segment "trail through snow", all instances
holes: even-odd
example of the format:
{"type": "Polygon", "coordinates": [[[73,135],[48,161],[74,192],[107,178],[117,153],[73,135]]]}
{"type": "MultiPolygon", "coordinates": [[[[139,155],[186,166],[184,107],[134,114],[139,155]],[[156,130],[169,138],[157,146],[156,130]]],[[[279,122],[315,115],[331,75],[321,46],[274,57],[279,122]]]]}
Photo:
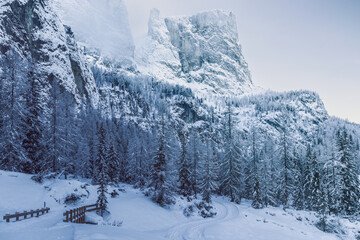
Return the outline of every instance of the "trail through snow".
{"type": "Polygon", "coordinates": [[[218,201],[214,201],[215,208],[217,212],[217,217],[208,219],[203,219],[187,222],[174,227],[169,230],[169,234],[167,235],[168,239],[179,240],[188,240],[192,239],[201,240],[206,239],[205,234],[206,229],[207,229],[218,223],[223,222],[229,221],[239,216],[239,210],[237,206],[233,204],[229,203],[225,203],[218,201]]]}
{"type": "MultiPolygon", "coordinates": [[[[30,180],[30,175],[0,171],[0,215],[13,212],[40,208],[45,200],[51,209],[49,213],[42,216],[16,222],[7,223],[0,218],[0,240],[16,240],[20,239],[35,240],[141,240],[270,240],[307,240],[311,239],[324,240],[332,240],[339,239],[335,235],[323,233],[314,227],[315,215],[306,211],[284,210],[277,208],[267,208],[258,210],[251,208],[251,202],[245,201],[238,205],[230,202],[228,198],[218,197],[213,199],[214,210],[218,213],[215,217],[204,219],[198,216],[193,216],[188,218],[183,215],[183,208],[190,203],[180,200],[170,209],[161,208],[140,192],[128,185],[123,185],[116,188],[121,193],[117,198],[108,198],[111,215],[98,225],[64,223],[62,214],[67,209],[95,203],[96,201],[96,186],[88,185],[85,181],[73,180],[50,180],[41,185],[30,180]],[[81,201],[73,205],[64,206],[64,198],[72,193],[80,194],[84,196],[81,201]],[[112,222],[123,222],[122,227],[112,226],[112,222]]],[[[358,230],[358,224],[354,223],[351,227],[358,230]]],[[[343,235],[341,239],[356,239],[343,235]]]]}

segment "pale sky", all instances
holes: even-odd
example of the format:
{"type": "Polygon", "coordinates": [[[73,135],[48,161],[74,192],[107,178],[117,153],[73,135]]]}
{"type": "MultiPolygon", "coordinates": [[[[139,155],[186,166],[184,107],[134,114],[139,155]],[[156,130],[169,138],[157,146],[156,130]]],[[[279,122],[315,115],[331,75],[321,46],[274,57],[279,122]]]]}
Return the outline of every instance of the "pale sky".
{"type": "Polygon", "coordinates": [[[147,31],[147,25],[150,9],[158,7],[162,16],[185,15],[190,15],[203,11],[215,9],[220,9],[233,12],[237,18],[239,38],[243,48],[243,53],[249,65],[254,84],[264,88],[279,91],[306,89],[318,92],[324,102],[329,114],[355,122],[360,123],[360,0],[354,0],[124,0],[128,10],[133,35],[135,39],[145,35],[147,31]]]}

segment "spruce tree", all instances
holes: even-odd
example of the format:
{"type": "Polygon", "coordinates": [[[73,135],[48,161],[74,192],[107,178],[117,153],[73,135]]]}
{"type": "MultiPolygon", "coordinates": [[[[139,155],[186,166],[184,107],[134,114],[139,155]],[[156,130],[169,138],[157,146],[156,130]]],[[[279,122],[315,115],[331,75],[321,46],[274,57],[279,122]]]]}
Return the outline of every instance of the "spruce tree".
{"type": "Polygon", "coordinates": [[[100,214],[102,217],[104,213],[107,209],[107,199],[106,195],[107,191],[107,185],[109,180],[108,171],[107,157],[106,140],[106,133],[104,123],[104,121],[101,121],[97,134],[98,136],[98,152],[96,162],[96,172],[97,172],[96,176],[93,180],[93,183],[99,184],[98,191],[98,198],[97,202],[99,205],[100,210],[100,214]]]}
{"type": "Polygon", "coordinates": [[[340,187],[341,181],[339,173],[340,167],[341,165],[336,156],[334,152],[331,152],[328,160],[325,162],[324,167],[326,180],[325,181],[326,185],[325,186],[327,190],[329,211],[335,214],[336,216],[339,212],[340,198],[341,194],[340,191],[340,187]]]}
{"type": "Polygon", "coordinates": [[[54,75],[50,75],[49,80],[51,87],[49,93],[49,99],[47,108],[49,111],[47,115],[48,117],[47,122],[48,124],[47,131],[48,140],[47,138],[48,160],[52,172],[57,172],[59,169],[60,151],[59,143],[60,135],[58,118],[59,114],[59,103],[60,87],[57,80],[54,75]]]}
{"type": "Polygon", "coordinates": [[[355,164],[354,153],[355,152],[353,139],[351,135],[349,135],[346,129],[338,130],[337,136],[339,156],[339,161],[341,165],[339,173],[341,180],[341,185],[339,186],[341,190],[340,203],[340,212],[345,215],[353,215],[358,213],[359,207],[358,208],[360,194],[359,191],[359,187],[358,172],[355,164]]]}
{"type": "Polygon", "coordinates": [[[180,156],[179,166],[178,177],[179,187],[178,185],[179,192],[181,195],[189,199],[192,193],[191,174],[191,165],[187,156],[187,134],[183,129],[183,131],[179,133],[181,151],[180,156]]]}
{"type": "Polygon", "coordinates": [[[58,131],[59,137],[58,142],[59,154],[59,168],[64,174],[65,179],[67,179],[68,174],[72,174],[74,173],[76,158],[76,153],[77,147],[80,143],[80,138],[78,137],[79,131],[79,126],[76,121],[77,117],[77,110],[74,97],[67,92],[65,92],[60,95],[59,94],[58,112],[57,123],[58,121],[58,131]]]}
{"type": "Polygon", "coordinates": [[[107,190],[108,179],[107,170],[107,166],[105,158],[101,155],[99,155],[98,172],[98,174],[97,181],[99,185],[97,190],[98,194],[97,204],[99,205],[99,210],[101,217],[107,210],[107,205],[108,203],[106,194],[108,193],[107,190]]]}
{"type": "Polygon", "coordinates": [[[195,198],[197,198],[197,195],[199,191],[199,187],[200,181],[199,182],[200,174],[200,162],[201,154],[200,150],[201,146],[201,141],[199,140],[199,136],[196,130],[192,129],[190,136],[189,147],[189,157],[191,160],[190,182],[192,187],[192,192],[195,198]]]}
{"type": "Polygon", "coordinates": [[[318,210],[317,210],[320,215],[319,221],[317,224],[320,229],[325,232],[326,231],[327,223],[327,217],[329,213],[328,201],[327,196],[328,196],[325,185],[324,179],[321,180],[320,190],[319,201],[318,200],[319,205],[317,206],[318,210]]]}
{"type": "Polygon", "coordinates": [[[107,171],[106,164],[107,151],[106,146],[106,134],[105,129],[104,122],[102,121],[99,126],[97,134],[98,140],[97,153],[97,157],[95,163],[95,171],[97,174],[93,176],[92,182],[95,184],[98,184],[100,180],[100,174],[99,176],[100,171],[100,167],[101,167],[105,170],[103,171],[107,171]]]}
{"type": "Polygon", "coordinates": [[[131,136],[130,137],[128,126],[123,124],[120,127],[120,135],[118,140],[120,149],[120,157],[119,174],[119,178],[120,182],[127,183],[130,181],[130,172],[129,174],[130,167],[129,160],[130,156],[129,149],[129,140],[131,136]]]}
{"type": "Polygon", "coordinates": [[[225,130],[226,128],[225,137],[226,135],[225,144],[225,152],[224,157],[220,166],[222,175],[221,176],[221,191],[227,196],[229,196],[232,202],[240,202],[241,198],[240,193],[241,181],[240,176],[241,178],[241,164],[240,166],[241,151],[239,147],[234,138],[232,112],[231,106],[229,103],[228,107],[227,116],[225,124],[225,130]]]}
{"type": "Polygon", "coordinates": [[[256,136],[255,129],[253,129],[252,132],[252,147],[251,151],[252,159],[252,174],[251,172],[252,178],[253,189],[252,194],[252,206],[256,209],[262,208],[263,206],[263,202],[259,177],[259,167],[257,150],[256,141],[256,136]]]}
{"type": "Polygon", "coordinates": [[[109,181],[110,181],[114,183],[118,182],[119,178],[118,173],[120,162],[114,148],[112,141],[110,141],[110,146],[107,152],[107,154],[108,170],[109,181]]]}
{"type": "Polygon", "coordinates": [[[318,159],[318,158],[315,152],[314,152],[312,157],[311,168],[312,169],[311,180],[310,185],[311,183],[311,195],[308,197],[310,198],[311,210],[315,211],[319,211],[320,210],[323,203],[323,195],[322,197],[323,192],[321,188],[322,187],[321,178],[322,178],[321,173],[321,164],[319,164],[318,159]]]}
{"type": "Polygon", "coordinates": [[[26,81],[23,79],[27,79],[26,72],[23,70],[26,69],[26,62],[23,61],[19,55],[13,48],[4,53],[4,61],[2,66],[1,83],[1,123],[2,125],[0,131],[0,168],[6,170],[13,171],[17,171],[28,161],[22,144],[24,137],[23,125],[24,121],[24,110],[25,106],[24,95],[24,89],[26,89],[26,81]]]}
{"type": "Polygon", "coordinates": [[[167,162],[168,160],[166,155],[165,128],[165,123],[164,116],[162,116],[161,124],[158,135],[158,148],[155,154],[153,161],[149,186],[151,190],[151,196],[152,200],[158,204],[163,207],[167,205],[172,204],[174,201],[172,197],[171,190],[169,184],[167,180],[167,162]]]}
{"type": "Polygon", "coordinates": [[[200,186],[202,198],[206,203],[211,203],[211,196],[214,191],[218,188],[216,180],[217,177],[216,174],[217,169],[214,161],[215,155],[213,151],[213,147],[211,145],[211,140],[207,140],[207,152],[206,157],[204,163],[202,178],[202,181],[200,186]]]}
{"type": "Polygon", "coordinates": [[[275,164],[274,158],[277,158],[274,154],[275,149],[272,139],[268,137],[265,142],[264,146],[260,154],[260,159],[262,159],[262,172],[261,176],[262,176],[261,180],[263,188],[262,189],[263,197],[263,201],[265,206],[278,206],[278,201],[276,192],[277,188],[278,179],[279,179],[277,166],[275,164]]]}
{"type": "Polygon", "coordinates": [[[281,166],[280,171],[282,176],[281,177],[280,186],[279,184],[280,201],[284,208],[285,208],[289,207],[290,201],[292,196],[291,195],[293,188],[292,181],[291,176],[292,178],[292,160],[290,154],[290,146],[287,134],[288,134],[286,128],[284,128],[282,134],[281,133],[280,146],[280,154],[281,166]]]}
{"type": "Polygon", "coordinates": [[[298,153],[295,147],[294,150],[293,156],[294,162],[294,169],[293,173],[294,187],[294,192],[293,197],[294,195],[293,206],[298,210],[303,210],[305,206],[305,199],[304,195],[305,189],[304,191],[305,179],[304,167],[301,159],[302,155],[298,153]]]}
{"type": "Polygon", "coordinates": [[[311,200],[313,192],[313,187],[312,182],[313,176],[313,168],[312,161],[313,155],[312,148],[310,144],[308,144],[306,152],[304,167],[304,191],[305,205],[305,209],[310,210],[312,210],[312,202],[311,200]]]}
{"type": "Polygon", "coordinates": [[[25,96],[26,102],[25,121],[23,127],[25,136],[23,140],[22,145],[25,151],[25,154],[28,160],[22,167],[21,170],[26,173],[32,173],[37,174],[44,170],[43,165],[45,162],[44,156],[45,146],[43,132],[44,128],[44,124],[41,119],[43,118],[44,108],[42,92],[43,87],[39,79],[35,75],[31,70],[28,76],[29,83],[30,82],[28,90],[25,96]]]}

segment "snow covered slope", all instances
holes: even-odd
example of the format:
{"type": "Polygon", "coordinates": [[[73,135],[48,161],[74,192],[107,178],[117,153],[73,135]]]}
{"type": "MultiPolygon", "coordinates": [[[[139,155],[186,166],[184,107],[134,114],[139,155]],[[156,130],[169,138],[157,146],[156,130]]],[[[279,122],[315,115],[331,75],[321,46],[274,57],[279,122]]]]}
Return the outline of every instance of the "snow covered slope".
{"type": "Polygon", "coordinates": [[[251,91],[253,86],[248,66],[242,54],[241,46],[239,42],[235,17],[232,13],[226,13],[222,11],[213,11],[200,13],[190,17],[175,17],[161,18],[158,10],[154,9],[151,13],[148,29],[148,36],[140,45],[136,53],[136,58],[140,72],[150,75],[161,81],[167,81],[171,83],[187,86],[194,90],[204,93],[209,93],[225,95],[239,95],[251,91]]]}
{"type": "Polygon", "coordinates": [[[0,2],[0,66],[6,61],[11,61],[18,72],[31,69],[38,77],[42,79],[45,85],[51,84],[53,79],[56,79],[60,86],[73,95],[78,102],[82,99],[86,99],[91,101],[96,106],[98,98],[94,79],[89,66],[79,49],[72,32],[69,28],[64,26],[53,10],[50,5],[41,0],[4,0],[0,2]],[[10,49],[14,51],[15,59],[7,59],[5,55],[10,49]],[[19,62],[23,62],[23,66],[19,68],[19,62]]]}
{"type": "MultiPolygon", "coordinates": [[[[74,240],[108,239],[117,240],[134,239],[138,240],[161,239],[174,240],[181,239],[246,240],[250,239],[259,240],[271,239],[284,240],[292,239],[296,240],[321,239],[325,240],[338,239],[335,235],[323,233],[312,225],[316,219],[314,213],[290,210],[284,211],[279,208],[267,208],[260,210],[253,209],[248,201],[238,205],[234,204],[223,198],[215,198],[214,203],[217,214],[214,218],[206,219],[196,216],[186,218],[182,213],[182,207],[186,205],[179,199],[177,204],[170,209],[165,209],[160,207],[147,198],[140,192],[127,185],[116,187],[124,190],[116,199],[108,196],[111,215],[97,225],[70,224],[62,222],[62,214],[66,209],[94,203],[96,199],[96,186],[88,185],[86,181],[72,180],[48,180],[41,184],[35,183],[30,179],[31,175],[10,172],[0,171],[0,191],[3,195],[0,199],[0,215],[10,212],[27,210],[42,207],[44,200],[51,209],[49,213],[41,217],[7,223],[0,219],[0,238],[8,240],[22,239],[35,240],[47,240],[51,239],[74,240]],[[63,198],[72,193],[82,196],[80,201],[74,204],[65,206],[63,198]],[[112,223],[123,221],[122,226],[112,226],[112,223]]],[[[356,223],[351,223],[345,220],[341,220],[345,233],[338,236],[344,239],[354,239],[352,233],[360,229],[356,223]]],[[[95,215],[89,213],[87,217],[95,219],[95,215]]],[[[110,191],[116,188],[111,187],[110,191]]]]}
{"type": "Polygon", "coordinates": [[[239,107],[234,110],[235,112],[238,130],[248,132],[254,127],[259,131],[279,139],[279,134],[282,134],[284,130],[288,133],[288,137],[295,143],[302,143],[306,145],[307,141],[313,137],[318,129],[322,128],[323,124],[329,117],[324,105],[318,94],[310,91],[295,91],[283,93],[278,93],[269,91],[265,93],[242,98],[238,103],[239,107]]]}

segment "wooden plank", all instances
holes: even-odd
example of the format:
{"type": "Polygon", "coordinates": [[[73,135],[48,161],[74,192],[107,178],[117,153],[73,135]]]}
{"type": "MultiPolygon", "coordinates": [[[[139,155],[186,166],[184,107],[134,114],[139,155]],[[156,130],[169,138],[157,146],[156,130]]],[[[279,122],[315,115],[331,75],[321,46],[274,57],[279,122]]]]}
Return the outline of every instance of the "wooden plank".
{"type": "Polygon", "coordinates": [[[91,204],[93,205],[89,205],[83,206],[86,208],[93,207],[97,207],[97,204],[91,204]]]}
{"type": "Polygon", "coordinates": [[[83,214],[82,223],[85,223],[85,216],[86,208],[83,208],[83,214]]]}
{"type": "Polygon", "coordinates": [[[66,222],[70,221],[69,220],[69,211],[67,211],[66,214],[66,222]]]}
{"type": "Polygon", "coordinates": [[[95,209],[90,209],[86,211],[89,212],[90,212],[98,210],[97,208],[93,208],[95,209]]]}
{"type": "Polygon", "coordinates": [[[99,209],[98,204],[94,204],[90,206],[94,207],[90,209],[86,209],[87,212],[95,211],[99,209]]]}
{"type": "Polygon", "coordinates": [[[9,216],[11,215],[7,214],[3,217],[4,221],[5,219],[7,223],[8,222],[10,221],[10,217],[9,216]]]}
{"type": "Polygon", "coordinates": [[[70,210],[70,222],[73,222],[73,210],[70,210]]]}

